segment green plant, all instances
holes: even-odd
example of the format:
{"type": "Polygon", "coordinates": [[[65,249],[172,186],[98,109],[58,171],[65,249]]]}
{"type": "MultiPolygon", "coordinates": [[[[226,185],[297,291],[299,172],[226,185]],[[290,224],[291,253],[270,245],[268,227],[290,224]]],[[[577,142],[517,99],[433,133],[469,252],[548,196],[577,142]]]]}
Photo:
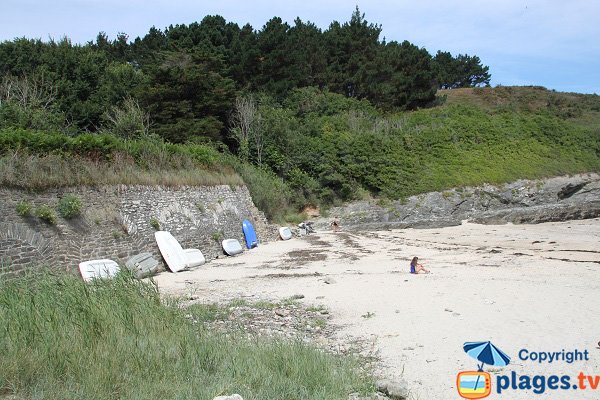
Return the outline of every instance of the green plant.
{"type": "Polygon", "coordinates": [[[110,111],[104,113],[104,123],[101,129],[102,132],[114,135],[125,139],[149,137],[150,121],[150,117],[148,113],[143,110],[135,99],[129,97],[124,99],[121,105],[111,107],[110,111]]]}
{"type": "Polygon", "coordinates": [[[231,308],[239,307],[243,307],[248,305],[248,301],[244,299],[240,298],[239,298],[231,301],[228,305],[231,308]]]}
{"type": "Polygon", "coordinates": [[[289,211],[291,212],[286,213],[283,219],[286,223],[289,223],[295,225],[307,219],[307,214],[303,212],[289,211]]]}
{"type": "Polygon", "coordinates": [[[282,306],[286,306],[297,305],[298,303],[299,298],[296,296],[292,296],[282,300],[281,303],[282,306]]]}
{"type": "Polygon", "coordinates": [[[244,184],[240,176],[233,171],[226,158],[222,156],[212,146],[197,144],[173,144],[150,138],[131,140],[124,140],[108,134],[82,134],[75,136],[57,133],[35,131],[24,129],[3,129],[0,122],[0,184],[17,188],[40,190],[48,188],[84,185],[119,184],[132,184],[178,186],[185,185],[211,186],[227,184],[236,186],[244,184]]]}
{"type": "Polygon", "coordinates": [[[204,213],[206,210],[205,206],[201,203],[197,202],[199,203],[196,203],[196,206],[198,210],[200,213],[204,213]]]}
{"type": "Polygon", "coordinates": [[[460,192],[460,199],[461,201],[469,198],[473,196],[473,193],[465,190],[464,190],[460,192]]]}
{"type": "Polygon", "coordinates": [[[321,305],[316,305],[318,306],[312,305],[314,306],[308,306],[306,310],[310,312],[323,312],[327,310],[325,306],[321,305]]]}
{"type": "Polygon", "coordinates": [[[421,208],[423,206],[425,199],[425,197],[423,196],[417,196],[415,204],[415,208],[421,208]]]}
{"type": "Polygon", "coordinates": [[[325,319],[321,318],[318,318],[312,321],[312,326],[322,329],[326,327],[327,322],[325,319]]]}
{"type": "Polygon", "coordinates": [[[344,400],[354,391],[367,392],[373,390],[369,375],[359,372],[358,359],[334,356],[302,343],[249,336],[232,331],[222,334],[206,328],[204,323],[227,317],[228,311],[217,305],[201,305],[184,308],[174,300],[162,299],[155,283],[136,280],[128,271],[122,271],[115,279],[94,281],[86,283],[74,276],[45,274],[0,281],[0,322],[0,382],[6,383],[2,388],[3,397],[25,399],[36,398],[73,399],[78,398],[113,399],[118,387],[118,398],[125,400],[160,398],[188,400],[213,398],[217,394],[243,388],[244,398],[270,400],[285,398],[311,400],[325,399],[344,400]]]}
{"type": "Polygon", "coordinates": [[[273,302],[264,300],[260,300],[250,305],[252,306],[251,307],[258,309],[265,310],[272,310],[280,306],[280,304],[276,302],[273,302]]]}
{"type": "Polygon", "coordinates": [[[213,322],[219,320],[225,320],[231,313],[229,307],[214,303],[212,304],[194,304],[188,307],[187,310],[188,314],[192,317],[194,321],[202,323],[213,322]]]}
{"type": "Polygon", "coordinates": [[[158,231],[161,229],[160,223],[158,219],[156,217],[152,217],[149,222],[151,227],[155,230],[158,231]]]}
{"type": "Polygon", "coordinates": [[[35,209],[35,216],[36,216],[41,219],[47,223],[51,225],[55,225],[57,222],[57,217],[55,212],[52,208],[47,205],[41,205],[35,209]]]}
{"type": "Polygon", "coordinates": [[[216,232],[214,232],[211,236],[212,240],[213,240],[218,243],[222,241],[224,237],[224,232],[220,231],[216,232]]]}
{"type": "Polygon", "coordinates": [[[283,216],[290,208],[293,203],[293,195],[290,186],[273,173],[249,164],[241,162],[235,159],[230,159],[229,161],[235,170],[242,178],[246,184],[251,195],[252,199],[256,206],[266,214],[266,216],[272,220],[281,220],[283,216]]]}
{"type": "Polygon", "coordinates": [[[541,191],[544,186],[544,182],[541,180],[537,180],[535,184],[535,186],[536,190],[541,191]]]}
{"type": "Polygon", "coordinates": [[[16,210],[17,214],[23,217],[28,217],[32,215],[33,207],[28,201],[22,200],[18,202],[16,206],[16,210]]]}
{"type": "Polygon", "coordinates": [[[443,198],[447,200],[451,197],[452,197],[454,193],[453,192],[448,190],[449,191],[443,191],[442,194],[443,198]]]}
{"type": "Polygon", "coordinates": [[[368,313],[361,315],[362,318],[369,319],[374,317],[375,315],[375,313],[370,312],[366,312],[368,313]]]}
{"type": "Polygon", "coordinates": [[[381,207],[383,208],[387,208],[391,206],[391,202],[389,198],[385,197],[381,197],[377,200],[376,204],[381,207]]]}
{"type": "Polygon", "coordinates": [[[71,194],[67,194],[60,199],[58,203],[58,212],[63,218],[67,219],[71,219],[77,217],[81,215],[82,202],[78,196],[71,194]]]}

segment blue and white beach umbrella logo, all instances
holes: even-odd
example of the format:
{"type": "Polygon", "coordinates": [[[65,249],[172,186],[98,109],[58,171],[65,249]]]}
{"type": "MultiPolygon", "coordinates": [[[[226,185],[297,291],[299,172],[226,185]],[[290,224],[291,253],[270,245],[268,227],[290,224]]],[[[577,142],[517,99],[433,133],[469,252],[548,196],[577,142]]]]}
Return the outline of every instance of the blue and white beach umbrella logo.
{"type": "Polygon", "coordinates": [[[466,371],[460,372],[457,376],[457,389],[460,396],[469,399],[480,399],[488,396],[491,392],[491,378],[489,373],[482,371],[485,364],[493,366],[504,366],[508,365],[510,361],[510,357],[489,341],[483,342],[466,342],[463,346],[464,351],[479,362],[477,371],[466,371]]]}
{"type": "Polygon", "coordinates": [[[494,366],[507,366],[510,362],[510,357],[489,341],[483,342],[466,342],[463,346],[464,351],[470,356],[482,363],[478,368],[481,372],[483,369],[483,365],[486,364],[494,366]]]}

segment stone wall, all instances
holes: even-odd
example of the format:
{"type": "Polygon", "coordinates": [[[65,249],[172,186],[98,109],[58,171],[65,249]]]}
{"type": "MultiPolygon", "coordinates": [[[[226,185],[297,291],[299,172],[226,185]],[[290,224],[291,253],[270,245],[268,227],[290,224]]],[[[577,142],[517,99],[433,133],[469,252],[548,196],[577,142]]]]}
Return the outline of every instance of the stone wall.
{"type": "Polygon", "coordinates": [[[170,188],[135,186],[110,186],[97,188],[64,188],[37,193],[8,189],[0,189],[0,274],[9,273],[40,265],[76,272],[79,262],[93,259],[108,258],[124,264],[129,257],[144,252],[152,252],[157,259],[162,260],[154,239],[155,228],[150,221],[157,220],[161,230],[170,231],[183,247],[200,249],[208,260],[223,254],[219,242],[225,238],[243,239],[241,221],[248,218],[254,225],[260,241],[268,241],[277,238],[277,228],[269,225],[264,215],[254,205],[246,187],[233,187],[227,186],[170,188]],[[66,194],[74,194],[82,200],[82,215],[71,220],[62,219],[57,211],[58,221],[55,225],[49,224],[34,216],[23,217],[17,214],[16,208],[19,201],[29,201],[33,209],[45,204],[56,210],[60,198],[66,194]]]}

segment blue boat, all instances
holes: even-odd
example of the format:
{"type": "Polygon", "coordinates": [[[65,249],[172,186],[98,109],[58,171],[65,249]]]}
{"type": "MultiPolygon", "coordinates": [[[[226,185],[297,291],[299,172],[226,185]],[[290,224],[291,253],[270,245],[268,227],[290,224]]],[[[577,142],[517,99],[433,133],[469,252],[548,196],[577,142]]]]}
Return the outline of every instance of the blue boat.
{"type": "Polygon", "coordinates": [[[248,249],[251,249],[258,246],[258,241],[255,230],[254,229],[252,223],[248,220],[244,220],[242,224],[242,227],[245,238],[246,245],[248,249]]]}

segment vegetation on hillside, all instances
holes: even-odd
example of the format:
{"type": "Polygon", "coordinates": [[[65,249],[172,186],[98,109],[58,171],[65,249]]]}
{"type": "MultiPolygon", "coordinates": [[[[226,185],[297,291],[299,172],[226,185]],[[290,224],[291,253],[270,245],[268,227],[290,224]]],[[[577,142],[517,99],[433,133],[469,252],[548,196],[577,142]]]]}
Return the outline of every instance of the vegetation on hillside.
{"type": "Polygon", "coordinates": [[[112,42],[103,34],[87,45],[72,45],[67,38],[57,42],[21,39],[0,44],[0,184],[37,190],[57,185],[132,183],[174,185],[247,184],[256,203],[270,218],[281,219],[289,210],[297,211],[307,204],[327,205],[371,195],[399,198],[431,190],[600,169],[600,98],[596,95],[563,94],[539,88],[488,87],[490,74],[478,57],[440,52],[433,56],[409,43],[380,41],[381,26],[367,22],[357,9],[347,23],[333,22],[326,31],[297,19],[292,27],[275,17],[259,30],[230,23],[217,16],[207,16],[199,23],[171,26],[163,31],[153,27],[145,37],[130,42],[124,33],[112,42]]]}
{"type": "MultiPolygon", "coordinates": [[[[531,111],[520,110],[516,104],[485,108],[474,104],[449,102],[441,106],[405,113],[384,114],[366,102],[312,89],[297,89],[281,104],[268,103],[257,108],[261,121],[261,157],[256,143],[250,143],[250,157],[253,163],[265,164],[288,182],[293,189],[304,194],[305,202],[346,200],[358,197],[362,189],[374,194],[397,198],[417,193],[457,186],[480,184],[484,182],[499,183],[526,177],[535,178],[552,175],[598,169],[600,165],[600,128],[582,122],[589,118],[600,120],[600,113],[594,110],[600,105],[599,96],[582,96],[573,107],[579,108],[582,120],[562,116],[563,109],[546,107],[531,111]]],[[[470,89],[484,96],[498,89],[470,89]]]]}
{"type": "Polygon", "coordinates": [[[296,19],[292,27],[275,16],[258,31],[248,24],[241,27],[218,16],[208,16],[189,25],[171,25],[163,31],[154,27],[143,37],[131,41],[124,32],[112,41],[102,32],[92,41],[84,45],[72,44],[68,38],[46,42],[36,39],[21,38],[0,43],[0,100],[6,102],[0,118],[0,128],[8,122],[36,129],[63,129],[73,132],[103,130],[114,121],[113,107],[131,108],[132,100],[151,115],[152,131],[169,142],[216,141],[231,144],[228,132],[229,115],[237,95],[242,92],[265,93],[280,101],[296,88],[315,87],[352,98],[368,100],[381,109],[414,109],[434,102],[436,87],[467,87],[489,84],[490,74],[478,57],[440,52],[434,57],[412,43],[380,40],[381,26],[369,23],[357,8],[348,22],[333,21],[327,30],[322,30],[312,23],[296,19]],[[19,106],[37,109],[35,114],[24,117],[19,106]],[[68,126],[60,126],[66,119],[68,126]]]}
{"type": "Polygon", "coordinates": [[[80,399],[84,398],[105,399],[211,399],[218,395],[240,393],[244,399],[346,399],[351,392],[372,390],[370,379],[359,370],[357,360],[330,355],[299,342],[285,342],[260,338],[249,338],[241,332],[223,335],[204,329],[202,309],[181,310],[173,301],[162,302],[155,284],[137,280],[125,273],[112,280],[96,280],[88,284],[71,275],[22,276],[16,279],[0,281],[0,396],[15,395],[20,399],[80,399]]]}

